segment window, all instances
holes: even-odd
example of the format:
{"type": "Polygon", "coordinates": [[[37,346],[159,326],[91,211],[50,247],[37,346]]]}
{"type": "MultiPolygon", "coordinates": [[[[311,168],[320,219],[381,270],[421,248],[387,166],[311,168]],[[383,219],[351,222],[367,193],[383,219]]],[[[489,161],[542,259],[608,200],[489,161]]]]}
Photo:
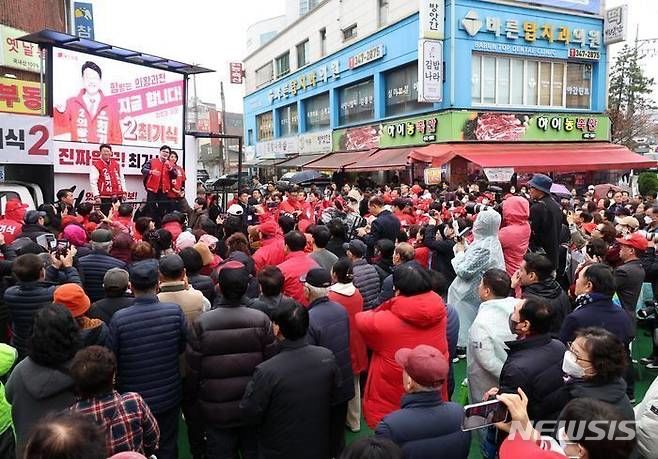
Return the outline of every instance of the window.
{"type": "Polygon", "coordinates": [[[250,128],[247,132],[247,145],[253,145],[253,130],[251,129],[250,128]]]}
{"type": "Polygon", "coordinates": [[[389,0],[378,0],[378,26],[381,27],[385,26],[388,22],[389,10],[389,0]]]}
{"type": "Polygon", "coordinates": [[[342,30],[343,36],[343,41],[347,41],[357,36],[357,24],[354,24],[342,30]]]}
{"type": "Polygon", "coordinates": [[[297,67],[300,68],[304,66],[308,63],[309,53],[309,41],[308,39],[296,45],[297,57],[297,67]]]}
{"type": "Polygon", "coordinates": [[[298,132],[298,113],[297,104],[295,103],[279,109],[279,116],[278,121],[280,136],[283,137],[292,135],[296,135],[298,132]]]}
{"type": "Polygon", "coordinates": [[[322,28],[319,32],[320,36],[320,54],[321,56],[325,56],[327,51],[326,48],[326,28],[322,28]]]}
{"type": "Polygon", "coordinates": [[[515,58],[502,56],[498,57],[484,54],[473,54],[472,59],[471,91],[472,103],[476,105],[501,105],[589,109],[591,104],[591,76],[592,68],[590,64],[569,63],[515,58]]]}
{"type": "Polygon", "coordinates": [[[306,124],[306,130],[309,131],[320,130],[329,128],[330,124],[329,93],[328,92],[309,98],[304,101],[304,105],[306,124]]]}
{"type": "Polygon", "coordinates": [[[289,54],[291,53],[287,52],[280,56],[275,59],[276,74],[276,78],[279,78],[289,73],[290,71],[289,54]]]}
{"type": "Polygon", "coordinates": [[[322,0],[299,0],[299,13],[300,17],[306,14],[315,8],[321,1],[322,0]]]}
{"type": "Polygon", "coordinates": [[[273,137],[273,116],[272,112],[266,112],[256,116],[256,121],[258,133],[258,141],[262,141],[271,140],[273,137]]]}
{"type": "Polygon", "coordinates": [[[386,96],[385,103],[387,116],[402,114],[431,108],[432,104],[418,102],[418,74],[417,61],[411,64],[392,70],[385,75],[385,84],[386,96]]]}
{"type": "Polygon", "coordinates": [[[272,60],[262,67],[256,70],[255,78],[257,87],[258,87],[273,80],[273,65],[272,60]]]}
{"type": "Polygon", "coordinates": [[[345,124],[369,120],[374,117],[374,80],[370,79],[359,83],[341,88],[338,90],[340,107],[339,114],[339,124],[343,125],[345,124]]]}

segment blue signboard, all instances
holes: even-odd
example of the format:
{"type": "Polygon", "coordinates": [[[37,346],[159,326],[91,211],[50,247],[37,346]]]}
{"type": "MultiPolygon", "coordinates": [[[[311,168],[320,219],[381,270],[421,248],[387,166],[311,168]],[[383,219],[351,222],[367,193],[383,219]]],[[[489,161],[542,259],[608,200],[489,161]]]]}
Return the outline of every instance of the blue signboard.
{"type": "Polygon", "coordinates": [[[79,37],[94,40],[94,30],[93,9],[91,3],[75,2],[74,5],[74,25],[75,29],[74,34],[79,37]]]}
{"type": "Polygon", "coordinates": [[[518,2],[529,4],[546,6],[561,9],[565,9],[599,15],[601,15],[601,0],[515,0],[518,2]]]}

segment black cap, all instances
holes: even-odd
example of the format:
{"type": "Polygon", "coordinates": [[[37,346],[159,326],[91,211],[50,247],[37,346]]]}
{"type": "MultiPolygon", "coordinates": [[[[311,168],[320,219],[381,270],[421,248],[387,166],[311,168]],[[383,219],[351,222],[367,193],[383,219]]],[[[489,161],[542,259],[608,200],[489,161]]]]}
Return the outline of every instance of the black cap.
{"type": "Polygon", "coordinates": [[[112,242],[112,231],[105,229],[97,229],[92,232],[91,237],[91,242],[102,243],[112,242]]]}
{"type": "Polygon", "coordinates": [[[159,276],[158,268],[159,269],[157,260],[153,259],[145,260],[136,263],[131,267],[129,279],[132,287],[141,290],[146,290],[154,287],[158,284],[159,276]]]}
{"type": "Polygon", "coordinates": [[[307,283],[312,286],[320,288],[326,288],[332,285],[332,281],[331,274],[326,269],[322,268],[314,268],[309,270],[306,276],[302,276],[299,280],[303,283],[307,283]]]}
{"type": "Polygon", "coordinates": [[[171,254],[160,259],[159,266],[159,271],[166,277],[171,277],[174,275],[178,275],[185,267],[184,262],[181,257],[177,254],[171,254]]]}
{"type": "Polygon", "coordinates": [[[348,243],[343,244],[343,249],[347,251],[348,249],[354,257],[364,257],[367,251],[367,247],[365,243],[358,239],[354,239],[348,243]]]}
{"type": "Polygon", "coordinates": [[[27,224],[36,224],[38,220],[38,218],[42,217],[46,218],[46,212],[33,210],[30,210],[25,213],[24,218],[24,222],[27,224]]]}

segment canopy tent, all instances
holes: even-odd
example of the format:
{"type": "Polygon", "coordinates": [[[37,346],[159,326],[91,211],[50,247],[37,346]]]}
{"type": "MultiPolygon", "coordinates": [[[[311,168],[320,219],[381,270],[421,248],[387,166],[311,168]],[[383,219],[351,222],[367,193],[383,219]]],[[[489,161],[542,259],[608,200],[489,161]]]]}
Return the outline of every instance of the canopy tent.
{"type": "Polygon", "coordinates": [[[345,166],[345,172],[368,171],[385,171],[406,169],[411,148],[398,148],[396,149],[378,149],[371,155],[358,162],[345,166]]]}
{"type": "Polygon", "coordinates": [[[326,153],[319,154],[301,155],[293,157],[283,162],[276,165],[277,168],[292,168],[303,167],[307,164],[319,159],[328,154],[326,153]]]}
{"type": "Polygon", "coordinates": [[[365,150],[367,151],[337,152],[325,156],[304,166],[305,169],[326,170],[340,170],[348,166],[363,161],[377,150],[365,150]]]}

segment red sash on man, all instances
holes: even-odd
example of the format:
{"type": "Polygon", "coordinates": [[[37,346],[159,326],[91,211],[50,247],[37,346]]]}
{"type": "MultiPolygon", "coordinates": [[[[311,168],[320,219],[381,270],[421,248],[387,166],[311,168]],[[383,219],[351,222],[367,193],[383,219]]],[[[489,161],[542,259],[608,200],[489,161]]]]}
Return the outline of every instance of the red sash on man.
{"type": "Polygon", "coordinates": [[[122,188],[120,173],[120,165],[116,160],[110,159],[107,163],[101,159],[99,159],[93,162],[93,166],[99,171],[98,185],[99,195],[102,198],[110,198],[123,195],[124,191],[122,188]]]}
{"type": "Polygon", "coordinates": [[[171,167],[168,161],[162,162],[159,158],[155,157],[151,159],[151,166],[145,185],[146,190],[155,193],[161,191],[165,193],[169,192],[171,187],[171,182],[169,174],[171,169],[171,167]]]}

